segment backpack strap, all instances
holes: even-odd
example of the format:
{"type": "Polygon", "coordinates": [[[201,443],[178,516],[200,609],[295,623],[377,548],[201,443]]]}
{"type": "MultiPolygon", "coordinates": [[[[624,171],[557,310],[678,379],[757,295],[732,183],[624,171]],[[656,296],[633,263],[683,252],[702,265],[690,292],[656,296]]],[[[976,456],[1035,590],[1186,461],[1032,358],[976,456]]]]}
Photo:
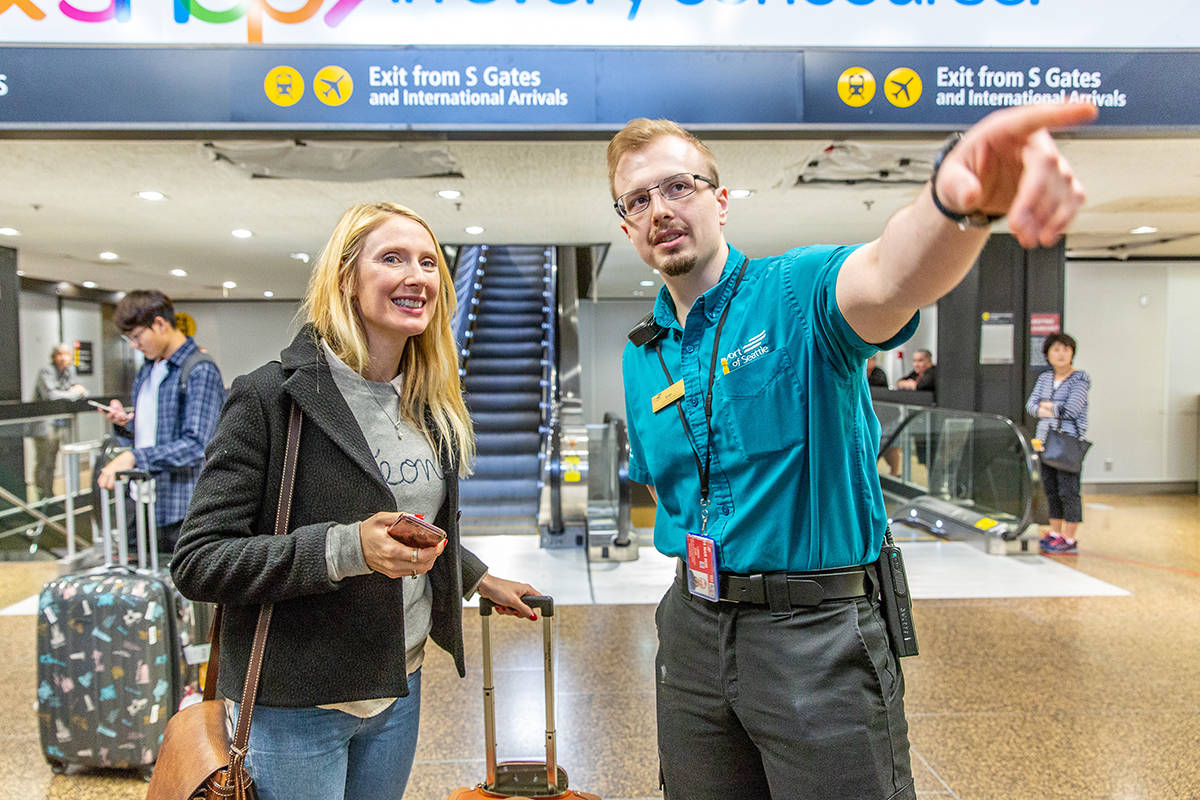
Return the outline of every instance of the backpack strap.
{"type": "Polygon", "coordinates": [[[187,385],[191,373],[200,363],[210,363],[216,366],[215,360],[207,353],[200,350],[197,345],[196,350],[185,358],[180,366],[179,385],[179,394],[181,398],[187,394],[187,385]]]}

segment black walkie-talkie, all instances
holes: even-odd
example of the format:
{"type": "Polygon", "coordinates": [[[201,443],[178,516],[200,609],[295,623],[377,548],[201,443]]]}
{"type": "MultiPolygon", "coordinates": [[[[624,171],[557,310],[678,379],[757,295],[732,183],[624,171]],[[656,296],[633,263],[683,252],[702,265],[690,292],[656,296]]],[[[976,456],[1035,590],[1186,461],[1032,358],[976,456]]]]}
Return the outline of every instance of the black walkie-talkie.
{"type": "Polygon", "coordinates": [[[894,543],[889,527],[885,532],[885,538],[877,565],[877,571],[880,581],[881,608],[892,648],[897,657],[915,656],[919,653],[912,613],[911,597],[901,550],[894,543]]]}

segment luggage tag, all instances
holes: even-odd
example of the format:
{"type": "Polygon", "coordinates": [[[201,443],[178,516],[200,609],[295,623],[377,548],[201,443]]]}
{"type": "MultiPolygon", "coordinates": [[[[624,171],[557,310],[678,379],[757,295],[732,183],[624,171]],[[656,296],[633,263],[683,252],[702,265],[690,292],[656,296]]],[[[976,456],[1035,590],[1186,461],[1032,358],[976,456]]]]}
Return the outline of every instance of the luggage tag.
{"type": "Polygon", "coordinates": [[[719,600],[719,573],[715,540],[705,534],[689,533],[686,538],[687,556],[687,585],[691,594],[715,602],[719,600]]]}

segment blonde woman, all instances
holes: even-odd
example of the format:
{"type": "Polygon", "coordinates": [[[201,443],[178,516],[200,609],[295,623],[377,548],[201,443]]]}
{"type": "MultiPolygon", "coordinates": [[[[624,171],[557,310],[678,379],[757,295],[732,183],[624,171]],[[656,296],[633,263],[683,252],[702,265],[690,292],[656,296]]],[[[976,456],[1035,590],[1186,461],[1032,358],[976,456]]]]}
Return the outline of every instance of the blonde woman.
{"type": "Polygon", "coordinates": [[[462,399],[451,322],[455,305],[451,277],[436,237],[421,217],[398,204],[355,205],[343,214],[312,273],[304,305],[307,323],[279,359],[235,380],[182,531],[171,571],[181,592],[194,599],[227,604],[221,637],[219,692],[239,701],[260,603],[274,604],[247,760],[262,800],[375,800],[402,797],[415,752],[420,700],[420,669],[427,637],[451,653],[462,676],[461,599],[477,591],[511,614],[536,618],[522,600],[534,587],[490,576],[481,561],[459,545],[457,480],[468,473],[474,450],[472,426],[462,399]],[[302,410],[303,424],[289,534],[272,536],[291,403],[302,410]],[[400,511],[422,515],[449,534],[440,546],[408,548],[386,533],[400,511]]]}

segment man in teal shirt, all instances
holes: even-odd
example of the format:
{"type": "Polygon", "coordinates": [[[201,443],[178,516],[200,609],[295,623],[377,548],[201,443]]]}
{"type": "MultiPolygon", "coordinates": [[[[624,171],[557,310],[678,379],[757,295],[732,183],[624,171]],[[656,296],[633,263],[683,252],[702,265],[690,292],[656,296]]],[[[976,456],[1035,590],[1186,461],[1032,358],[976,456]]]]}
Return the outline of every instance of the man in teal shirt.
{"type": "Polygon", "coordinates": [[[678,579],[658,607],[657,701],[660,760],[667,800],[913,799],[901,672],[880,618],[873,564],[879,556],[887,519],[875,465],[879,438],[863,368],[866,357],[907,340],[915,329],[918,309],[946,294],[966,275],[986,240],[991,222],[1007,213],[1010,230],[1026,248],[1057,241],[1083,201],[1082,190],[1046,129],[1088,122],[1096,115],[1091,105],[1014,108],[991,115],[944,149],[933,177],[912,203],[893,216],[878,239],[858,247],[802,247],[777,256],[750,260],[723,239],[729,201],[709,148],[673,122],[635,119],[613,138],[608,149],[610,187],[622,228],[643,260],[665,280],[652,312],[631,334],[623,359],[632,479],[649,485],[657,500],[655,546],[680,560],[678,579]]]}

